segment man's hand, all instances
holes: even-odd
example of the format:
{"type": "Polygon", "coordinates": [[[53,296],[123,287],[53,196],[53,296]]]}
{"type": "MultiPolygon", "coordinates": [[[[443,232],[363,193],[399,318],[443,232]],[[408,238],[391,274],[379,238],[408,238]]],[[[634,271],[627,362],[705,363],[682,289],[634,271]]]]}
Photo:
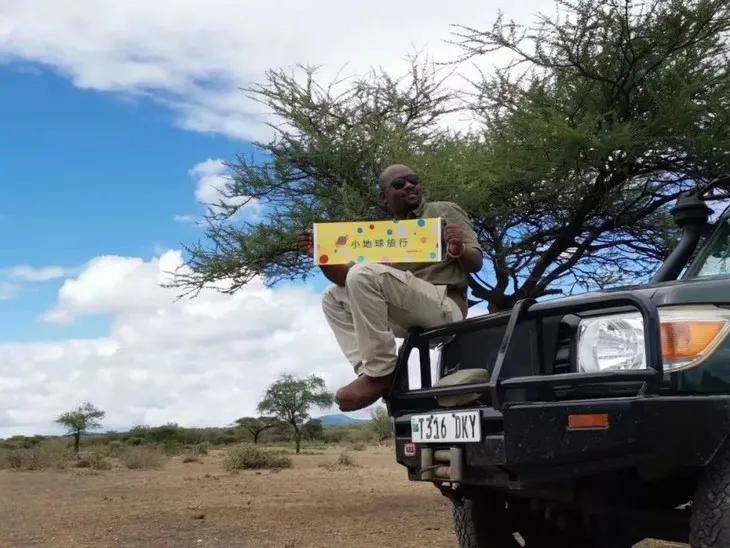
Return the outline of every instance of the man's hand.
{"type": "MultiPolygon", "coordinates": [[[[346,279],[349,268],[349,265],[342,265],[337,264],[333,265],[320,265],[320,269],[327,279],[339,286],[345,286],[346,279]]],[[[312,257],[314,256],[314,242],[312,229],[302,232],[297,236],[296,245],[298,250],[302,253],[312,257]]]]}
{"type": "Polygon", "coordinates": [[[444,237],[446,244],[447,255],[452,258],[457,258],[461,257],[464,251],[464,234],[462,230],[458,225],[452,224],[446,224],[444,228],[444,237]]]}
{"type": "Polygon", "coordinates": [[[482,267],[483,259],[482,254],[479,249],[465,246],[463,231],[457,224],[444,224],[443,234],[446,246],[447,257],[454,259],[463,267],[466,272],[471,273],[479,272],[482,267]]]}
{"type": "Polygon", "coordinates": [[[314,252],[314,244],[312,230],[308,230],[301,233],[297,236],[297,240],[296,244],[299,251],[313,258],[314,252]]]}

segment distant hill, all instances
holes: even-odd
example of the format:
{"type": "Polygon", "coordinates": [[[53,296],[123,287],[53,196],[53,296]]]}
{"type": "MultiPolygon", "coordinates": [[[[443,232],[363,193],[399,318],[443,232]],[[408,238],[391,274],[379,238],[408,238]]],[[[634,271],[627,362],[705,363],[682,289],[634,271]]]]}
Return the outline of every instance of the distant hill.
{"type": "Polygon", "coordinates": [[[332,426],[351,425],[355,425],[364,424],[371,421],[368,419],[359,419],[353,418],[343,414],[335,414],[331,415],[328,415],[317,417],[321,422],[323,426],[332,426]]]}

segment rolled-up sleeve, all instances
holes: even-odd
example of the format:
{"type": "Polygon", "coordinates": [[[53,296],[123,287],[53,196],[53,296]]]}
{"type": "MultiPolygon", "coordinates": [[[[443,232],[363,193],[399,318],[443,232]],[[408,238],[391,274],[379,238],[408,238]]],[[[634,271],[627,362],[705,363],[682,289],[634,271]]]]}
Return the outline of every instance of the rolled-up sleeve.
{"type": "Polygon", "coordinates": [[[445,219],[447,223],[459,226],[464,234],[463,240],[466,247],[477,249],[483,256],[483,250],[479,243],[471,221],[466,213],[461,207],[454,203],[448,202],[441,202],[442,210],[438,214],[445,219]]]}

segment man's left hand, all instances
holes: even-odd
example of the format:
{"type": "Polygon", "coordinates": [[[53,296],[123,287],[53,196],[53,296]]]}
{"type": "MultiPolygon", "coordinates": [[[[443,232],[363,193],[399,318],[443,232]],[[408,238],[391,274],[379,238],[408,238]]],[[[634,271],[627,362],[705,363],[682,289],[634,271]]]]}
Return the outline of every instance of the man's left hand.
{"type": "Polygon", "coordinates": [[[444,237],[446,244],[446,249],[448,257],[457,258],[463,254],[464,248],[464,234],[462,230],[458,225],[452,224],[446,224],[444,228],[444,237]]]}

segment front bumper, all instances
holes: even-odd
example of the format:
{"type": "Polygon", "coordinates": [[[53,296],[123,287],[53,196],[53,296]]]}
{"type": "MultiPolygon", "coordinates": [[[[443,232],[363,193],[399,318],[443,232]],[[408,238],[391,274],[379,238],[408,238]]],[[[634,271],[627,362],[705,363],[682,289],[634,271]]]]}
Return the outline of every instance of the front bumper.
{"type": "Polygon", "coordinates": [[[730,396],[645,396],[561,402],[530,402],[509,405],[500,411],[488,406],[473,407],[481,410],[483,439],[480,443],[444,444],[411,444],[410,418],[413,413],[403,414],[394,418],[397,461],[407,468],[411,480],[448,480],[424,472],[422,449],[442,450],[459,447],[459,483],[517,489],[548,482],[588,476],[612,470],[634,468],[643,476],[660,477],[682,467],[699,467],[707,465],[730,432],[730,396]],[[568,415],[603,414],[608,415],[608,427],[603,429],[575,430],[568,429],[568,415]]]}

